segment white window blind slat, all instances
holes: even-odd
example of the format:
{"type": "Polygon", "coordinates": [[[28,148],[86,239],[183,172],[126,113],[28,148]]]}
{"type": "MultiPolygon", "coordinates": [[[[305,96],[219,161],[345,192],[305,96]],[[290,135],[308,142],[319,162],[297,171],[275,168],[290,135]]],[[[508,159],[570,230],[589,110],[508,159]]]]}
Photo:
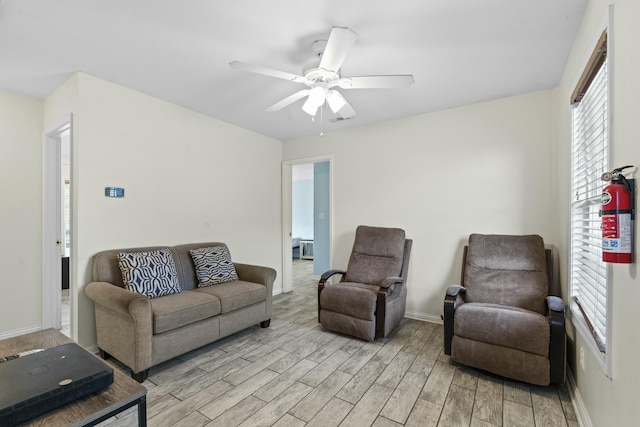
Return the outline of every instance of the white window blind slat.
{"type": "Polygon", "coordinates": [[[602,260],[601,237],[601,220],[600,215],[602,186],[601,175],[608,170],[608,122],[607,61],[605,61],[595,76],[585,94],[573,109],[572,124],[572,184],[571,217],[571,282],[572,296],[576,298],[583,313],[593,328],[596,338],[602,345],[602,349],[606,348],[606,335],[607,313],[606,307],[607,287],[607,268],[602,260]]]}

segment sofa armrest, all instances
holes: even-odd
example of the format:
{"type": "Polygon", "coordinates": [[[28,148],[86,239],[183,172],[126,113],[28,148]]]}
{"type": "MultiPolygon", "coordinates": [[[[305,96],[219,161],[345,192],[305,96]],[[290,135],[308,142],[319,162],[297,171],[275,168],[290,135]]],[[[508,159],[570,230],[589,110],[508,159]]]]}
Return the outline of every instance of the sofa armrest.
{"type": "Polygon", "coordinates": [[[240,280],[261,284],[266,287],[266,300],[265,315],[263,321],[269,321],[272,316],[273,285],[277,274],[273,268],[248,264],[238,263],[233,263],[240,280]]]}
{"type": "Polygon", "coordinates": [[[261,284],[270,288],[272,288],[276,277],[276,272],[273,268],[261,266],[239,263],[233,263],[240,280],[261,284]]]}
{"type": "Polygon", "coordinates": [[[98,347],[113,356],[132,369],[133,373],[138,373],[152,366],[152,338],[153,334],[152,313],[150,300],[147,296],[133,292],[107,282],[90,282],[84,288],[85,295],[95,302],[96,335],[98,347]]]}
{"type": "Polygon", "coordinates": [[[151,307],[148,296],[133,292],[107,282],[89,282],[84,289],[85,295],[96,303],[104,307],[126,315],[147,314],[143,312],[148,308],[150,314],[151,307]],[[137,300],[141,300],[133,305],[133,314],[131,311],[132,307],[131,304],[137,300]]]}
{"type": "Polygon", "coordinates": [[[451,355],[451,344],[454,333],[454,316],[456,307],[464,302],[463,296],[467,290],[463,286],[457,285],[453,285],[448,287],[445,295],[444,304],[443,324],[444,328],[444,354],[451,355]]]}

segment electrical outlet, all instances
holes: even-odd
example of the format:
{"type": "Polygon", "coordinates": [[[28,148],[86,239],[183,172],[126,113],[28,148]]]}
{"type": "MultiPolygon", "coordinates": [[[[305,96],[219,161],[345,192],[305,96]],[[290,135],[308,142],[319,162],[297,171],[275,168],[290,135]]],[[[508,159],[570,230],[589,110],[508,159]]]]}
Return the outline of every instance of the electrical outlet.
{"type": "Polygon", "coordinates": [[[585,370],[584,359],[584,348],[582,347],[580,347],[579,354],[579,360],[580,366],[582,370],[585,370]]]}

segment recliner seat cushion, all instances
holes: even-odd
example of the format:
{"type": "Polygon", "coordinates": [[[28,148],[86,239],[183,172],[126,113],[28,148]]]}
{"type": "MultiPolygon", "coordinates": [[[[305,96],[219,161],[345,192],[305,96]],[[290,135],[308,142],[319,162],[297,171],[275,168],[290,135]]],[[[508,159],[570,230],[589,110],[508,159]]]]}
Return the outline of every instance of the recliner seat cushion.
{"type": "Polygon", "coordinates": [[[466,302],[492,303],[507,306],[514,306],[545,314],[547,309],[545,299],[548,294],[548,283],[546,259],[543,239],[538,235],[521,236],[484,235],[472,234],[469,238],[469,247],[466,261],[465,272],[466,302]]]}
{"type": "Polygon", "coordinates": [[[221,310],[221,305],[219,300],[213,296],[209,295],[201,295],[193,291],[183,291],[177,294],[173,294],[156,298],[150,300],[153,319],[153,334],[157,334],[172,330],[216,315],[220,314],[221,310]]]}
{"type": "Polygon", "coordinates": [[[208,294],[214,296],[220,300],[221,312],[222,314],[230,312],[259,302],[266,301],[267,293],[266,295],[267,288],[261,284],[239,280],[238,281],[228,282],[195,289],[194,292],[208,294]]]}
{"type": "Polygon", "coordinates": [[[380,287],[357,283],[342,282],[337,284],[325,286],[320,295],[320,306],[322,311],[326,310],[365,320],[374,320],[377,300],[377,292],[380,287]]]}
{"type": "Polygon", "coordinates": [[[471,340],[507,347],[547,357],[549,352],[550,330],[548,319],[541,314],[528,310],[491,304],[475,303],[465,303],[458,307],[455,313],[454,328],[454,335],[471,340]]]}

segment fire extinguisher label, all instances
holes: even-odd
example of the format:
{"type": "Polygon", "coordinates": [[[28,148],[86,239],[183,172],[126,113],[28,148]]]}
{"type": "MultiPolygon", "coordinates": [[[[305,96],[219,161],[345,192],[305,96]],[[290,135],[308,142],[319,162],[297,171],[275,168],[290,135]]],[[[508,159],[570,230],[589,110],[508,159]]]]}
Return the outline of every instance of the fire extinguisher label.
{"type": "Polygon", "coordinates": [[[631,214],[608,214],[606,215],[602,215],[602,250],[605,252],[620,253],[627,253],[631,252],[631,214]]]}

